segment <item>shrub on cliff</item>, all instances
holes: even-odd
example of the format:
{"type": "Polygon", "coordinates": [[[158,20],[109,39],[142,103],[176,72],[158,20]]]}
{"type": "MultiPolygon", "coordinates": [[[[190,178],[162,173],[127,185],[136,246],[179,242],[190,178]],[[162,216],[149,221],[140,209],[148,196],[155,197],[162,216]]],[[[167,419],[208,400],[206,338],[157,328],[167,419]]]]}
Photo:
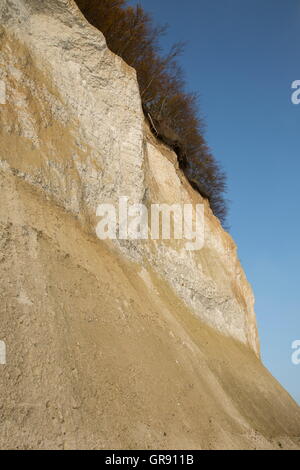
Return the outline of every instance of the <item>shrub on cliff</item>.
{"type": "Polygon", "coordinates": [[[187,177],[201,194],[209,199],[213,212],[224,224],[227,210],[224,194],[226,187],[226,178],[210,151],[205,141],[202,121],[199,117],[197,95],[185,92],[185,83],[182,72],[177,60],[183,49],[183,44],[179,43],[174,45],[168,54],[163,55],[160,46],[160,40],[167,28],[154,26],[151,16],[143,10],[141,6],[132,7],[128,5],[126,0],[76,0],[77,4],[88,21],[102,32],[106,38],[108,46],[112,51],[123,58],[128,64],[136,69],[144,110],[150,113],[154,120],[161,124],[160,128],[169,129],[163,133],[176,135],[176,143],[173,147],[179,157],[184,163],[183,168],[187,177]]]}

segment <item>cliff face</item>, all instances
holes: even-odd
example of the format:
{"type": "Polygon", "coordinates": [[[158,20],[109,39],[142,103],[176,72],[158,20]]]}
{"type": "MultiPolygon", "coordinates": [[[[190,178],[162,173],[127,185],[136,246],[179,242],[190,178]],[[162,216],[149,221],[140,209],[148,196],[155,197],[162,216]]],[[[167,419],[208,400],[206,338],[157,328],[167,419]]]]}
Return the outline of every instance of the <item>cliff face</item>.
{"type": "MultiPolygon", "coordinates": [[[[6,82],[7,104],[1,110],[2,166],[42,191],[46,195],[78,218],[86,229],[93,233],[97,224],[96,209],[99,203],[118,203],[120,196],[128,196],[130,203],[197,203],[203,202],[176,168],[176,156],[152,139],[145,126],[135,72],[107,49],[104,37],[86,22],[69,2],[19,2],[13,2],[15,8],[2,6],[3,23],[1,41],[1,78],[6,82]]],[[[169,282],[177,293],[193,310],[205,322],[248,345],[258,353],[258,345],[252,293],[236,255],[236,248],[230,237],[223,230],[206,204],[205,217],[205,248],[198,252],[187,252],[182,243],[144,242],[116,242],[124,253],[146,267],[147,263],[169,282]]]]}
{"type": "Polygon", "coordinates": [[[1,230],[0,241],[1,311],[0,340],[5,340],[8,353],[7,366],[1,366],[0,447],[81,448],[151,447],[224,448],[294,446],[299,445],[300,423],[299,407],[261,365],[252,292],[237,257],[235,244],[213,215],[208,205],[189,185],[178,167],[175,154],[154,139],[144,119],[135,72],[107,49],[103,35],[88,24],[71,0],[4,0],[0,7],[0,78],[6,87],[6,101],[0,108],[0,145],[1,230]],[[201,251],[185,251],[185,241],[154,241],[118,240],[103,242],[96,238],[96,209],[99,203],[118,204],[121,196],[127,196],[130,203],[205,204],[205,244],[201,251]]]}

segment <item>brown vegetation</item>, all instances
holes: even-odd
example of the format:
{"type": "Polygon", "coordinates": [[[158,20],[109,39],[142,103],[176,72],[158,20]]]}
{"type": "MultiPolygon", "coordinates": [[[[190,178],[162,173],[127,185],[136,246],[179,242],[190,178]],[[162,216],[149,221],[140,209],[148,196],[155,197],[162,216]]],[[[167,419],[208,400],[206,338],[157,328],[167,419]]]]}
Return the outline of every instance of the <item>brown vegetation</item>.
{"type": "Polygon", "coordinates": [[[177,59],[183,48],[183,43],[175,44],[167,55],[162,54],[159,42],[167,27],[154,27],[151,16],[140,6],[132,7],[127,5],[127,0],[76,0],[79,7],[89,22],[104,34],[109,48],[115,53],[123,58],[128,64],[136,69],[145,114],[151,116],[159,137],[176,151],[180,165],[195,188],[205,197],[209,199],[212,209],[217,217],[224,223],[227,210],[224,194],[226,187],[226,178],[210,151],[203,135],[203,124],[198,114],[198,102],[196,94],[186,93],[182,71],[178,64],[177,59]]]}

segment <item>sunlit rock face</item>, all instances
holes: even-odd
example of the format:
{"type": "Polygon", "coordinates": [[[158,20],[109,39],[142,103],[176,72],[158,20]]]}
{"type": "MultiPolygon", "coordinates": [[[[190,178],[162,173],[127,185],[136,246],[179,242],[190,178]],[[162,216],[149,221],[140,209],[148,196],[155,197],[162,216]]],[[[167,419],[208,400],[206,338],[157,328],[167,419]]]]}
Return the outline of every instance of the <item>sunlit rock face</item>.
{"type": "MultiPolygon", "coordinates": [[[[118,203],[120,196],[127,196],[130,203],[144,202],[149,208],[152,203],[202,203],[201,197],[193,191],[177,167],[175,154],[153,140],[145,125],[135,71],[107,49],[103,35],[88,24],[72,2],[55,1],[51,2],[14,1],[1,6],[1,79],[6,83],[7,105],[1,108],[1,166],[27,181],[77,217],[91,233],[95,233],[97,207],[99,203],[118,203]]],[[[236,247],[228,234],[224,231],[206,203],[205,212],[205,248],[196,252],[186,251],[184,243],[123,241],[114,243],[127,255],[145,265],[149,263],[165,279],[200,318],[220,331],[247,344],[258,353],[258,343],[252,293],[236,255],[236,247]]]]}
{"type": "Polygon", "coordinates": [[[1,179],[0,242],[1,310],[0,339],[6,342],[8,363],[1,371],[0,410],[2,414],[0,440],[1,447],[74,448],[162,447],[169,448],[271,448],[277,446],[276,435],[284,447],[297,447],[298,441],[292,436],[300,436],[298,407],[263,367],[260,362],[253,294],[238,259],[235,244],[211,212],[208,202],[192,189],[178,167],[175,154],[153,137],[144,118],[135,71],[107,49],[104,36],[87,23],[72,0],[2,0],[0,7],[0,79],[5,89],[5,99],[0,106],[0,173],[1,179]],[[200,251],[187,251],[185,240],[112,240],[104,242],[96,238],[97,206],[104,203],[117,204],[124,195],[130,204],[142,203],[150,210],[152,204],[205,204],[205,244],[200,251]]]}

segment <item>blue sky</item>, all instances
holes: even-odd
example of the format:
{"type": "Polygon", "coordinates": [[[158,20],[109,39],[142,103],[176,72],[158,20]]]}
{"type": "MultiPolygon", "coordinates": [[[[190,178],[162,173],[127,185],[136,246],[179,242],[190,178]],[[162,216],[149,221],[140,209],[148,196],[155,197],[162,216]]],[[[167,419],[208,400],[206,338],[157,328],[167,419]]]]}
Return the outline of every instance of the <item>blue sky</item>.
{"type": "Polygon", "coordinates": [[[169,47],[172,43],[183,40],[187,42],[186,50],[180,61],[185,72],[188,88],[199,92],[201,109],[207,125],[206,138],[215,156],[221,163],[228,175],[228,198],[231,202],[229,219],[230,231],[238,245],[240,258],[254,290],[263,361],[273,374],[300,404],[300,365],[296,366],[291,363],[292,342],[300,338],[300,287],[299,283],[300,255],[299,189],[300,161],[299,157],[300,121],[300,107],[291,103],[291,85],[294,80],[300,80],[300,0],[185,0],[140,0],[141,5],[152,14],[156,22],[169,25],[169,32],[163,40],[163,47],[169,47]]]}

